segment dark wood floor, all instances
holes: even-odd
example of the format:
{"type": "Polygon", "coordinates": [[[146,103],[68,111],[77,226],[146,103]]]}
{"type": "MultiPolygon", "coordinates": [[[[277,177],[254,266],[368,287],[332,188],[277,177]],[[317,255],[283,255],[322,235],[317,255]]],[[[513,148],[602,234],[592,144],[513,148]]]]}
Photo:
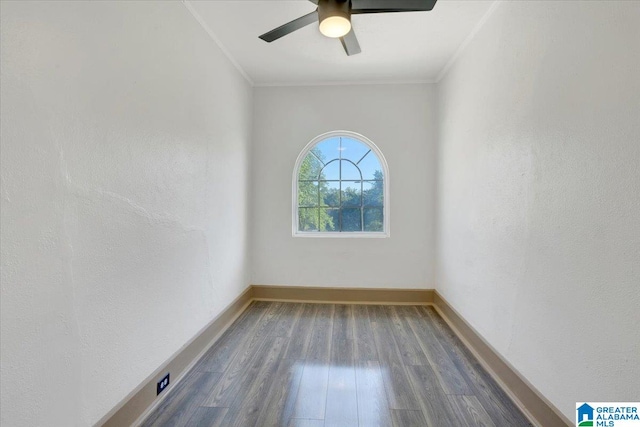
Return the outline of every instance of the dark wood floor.
{"type": "Polygon", "coordinates": [[[430,426],[434,427],[495,426],[530,426],[529,422],[462,344],[432,307],[398,306],[303,304],[258,301],[253,303],[207,353],[147,419],[142,426],[283,426],[287,427],[358,426],[430,426]]]}

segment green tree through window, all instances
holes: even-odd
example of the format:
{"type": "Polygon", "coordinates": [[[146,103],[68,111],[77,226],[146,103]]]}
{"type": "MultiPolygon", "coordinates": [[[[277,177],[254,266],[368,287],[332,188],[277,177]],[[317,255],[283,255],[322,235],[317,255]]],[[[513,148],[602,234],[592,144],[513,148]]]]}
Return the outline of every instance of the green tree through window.
{"type": "Polygon", "coordinates": [[[363,142],[351,137],[337,136],[321,140],[307,153],[299,167],[297,179],[298,232],[384,232],[384,175],[380,161],[370,147],[363,142]]]}

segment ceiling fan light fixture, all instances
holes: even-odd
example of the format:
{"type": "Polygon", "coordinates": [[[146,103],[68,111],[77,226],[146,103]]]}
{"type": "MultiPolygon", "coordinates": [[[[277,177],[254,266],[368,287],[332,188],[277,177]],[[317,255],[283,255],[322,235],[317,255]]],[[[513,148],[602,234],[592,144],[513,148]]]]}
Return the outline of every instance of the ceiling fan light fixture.
{"type": "Polygon", "coordinates": [[[350,20],[342,16],[329,16],[319,23],[319,27],[320,31],[324,36],[332,38],[337,38],[342,37],[349,33],[351,29],[351,25],[350,20]]]}
{"type": "Polygon", "coordinates": [[[319,30],[324,36],[332,38],[339,38],[347,56],[359,54],[361,49],[355,33],[351,23],[351,14],[361,15],[366,14],[431,11],[438,0],[308,0],[317,5],[317,9],[259,36],[259,38],[269,43],[313,23],[319,22],[319,30]]]}
{"type": "Polygon", "coordinates": [[[339,38],[344,36],[351,31],[350,12],[349,1],[323,0],[318,1],[318,9],[319,29],[321,33],[327,37],[334,38],[339,38]]]}

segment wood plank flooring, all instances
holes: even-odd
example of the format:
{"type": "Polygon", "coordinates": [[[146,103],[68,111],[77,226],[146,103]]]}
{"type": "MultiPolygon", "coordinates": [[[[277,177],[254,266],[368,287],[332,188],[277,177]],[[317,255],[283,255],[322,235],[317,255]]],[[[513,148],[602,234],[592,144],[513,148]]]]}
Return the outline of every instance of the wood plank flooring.
{"type": "Polygon", "coordinates": [[[432,307],[288,303],[255,301],[233,324],[143,423],[144,427],[157,426],[170,427],[193,426],[202,427],[231,426],[388,427],[422,426],[435,427],[514,427],[531,425],[515,405],[485,371],[432,307]]]}

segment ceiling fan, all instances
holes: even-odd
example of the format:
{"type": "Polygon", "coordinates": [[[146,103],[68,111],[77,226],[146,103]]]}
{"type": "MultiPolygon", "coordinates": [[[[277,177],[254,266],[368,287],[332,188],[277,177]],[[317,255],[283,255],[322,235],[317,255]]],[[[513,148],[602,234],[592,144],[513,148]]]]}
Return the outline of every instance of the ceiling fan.
{"type": "Polygon", "coordinates": [[[360,53],[361,49],[351,24],[351,15],[356,14],[426,11],[432,10],[437,0],[308,0],[318,6],[316,10],[283,25],[258,37],[267,42],[271,42],[319,20],[319,29],[322,34],[331,38],[339,38],[345,51],[348,56],[360,53]]]}

